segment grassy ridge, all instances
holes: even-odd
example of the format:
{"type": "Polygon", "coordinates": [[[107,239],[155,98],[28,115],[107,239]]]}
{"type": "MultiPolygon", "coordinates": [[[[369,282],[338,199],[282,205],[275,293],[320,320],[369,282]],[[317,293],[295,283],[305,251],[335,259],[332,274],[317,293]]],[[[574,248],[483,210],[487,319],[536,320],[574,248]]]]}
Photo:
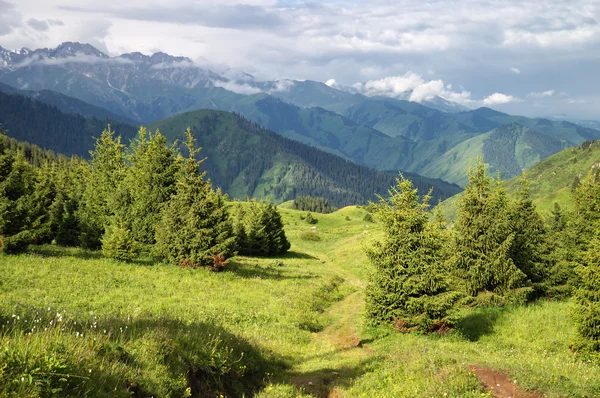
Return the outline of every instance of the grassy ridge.
{"type": "MultiPolygon", "coordinates": [[[[600,167],[600,142],[595,142],[584,149],[580,146],[565,149],[558,153],[545,159],[526,170],[526,174],[530,190],[530,194],[539,211],[544,215],[548,215],[556,202],[564,209],[573,210],[574,206],[572,198],[575,179],[585,178],[592,169],[600,167]]],[[[442,208],[447,218],[451,220],[456,219],[459,194],[442,202],[442,208]]],[[[511,194],[517,193],[519,186],[519,177],[517,176],[504,182],[505,189],[511,194]]]]}
{"type": "Polygon", "coordinates": [[[94,253],[48,246],[36,247],[27,255],[0,258],[0,397],[8,387],[20,395],[35,396],[35,391],[46,388],[44,395],[51,395],[54,388],[57,395],[166,396],[228,396],[293,397],[309,394],[324,396],[333,392],[339,396],[444,396],[477,397],[484,393],[469,364],[489,366],[507,373],[525,389],[536,389],[550,396],[599,396],[600,367],[572,356],[568,346],[573,330],[567,319],[569,303],[547,302],[525,308],[484,310],[468,315],[455,333],[445,336],[429,336],[388,334],[362,327],[363,291],[370,269],[362,248],[381,236],[379,224],[363,222],[366,211],[351,206],[328,215],[319,215],[315,230],[301,218],[305,213],[280,207],[292,248],[289,254],[276,258],[235,257],[224,273],[180,269],[153,263],[149,258],[133,265],[109,261],[94,253]],[[317,239],[306,239],[307,233],[316,235],[317,239]]]}

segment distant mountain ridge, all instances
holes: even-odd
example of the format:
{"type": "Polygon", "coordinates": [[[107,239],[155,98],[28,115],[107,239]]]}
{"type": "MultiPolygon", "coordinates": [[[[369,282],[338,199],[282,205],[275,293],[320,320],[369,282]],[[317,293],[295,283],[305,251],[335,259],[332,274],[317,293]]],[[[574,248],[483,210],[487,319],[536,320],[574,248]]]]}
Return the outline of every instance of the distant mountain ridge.
{"type": "Polygon", "coordinates": [[[442,108],[452,108],[453,112],[442,111],[414,102],[382,96],[367,97],[350,89],[312,81],[281,80],[260,82],[250,75],[242,73],[230,78],[197,66],[188,58],[159,53],[146,55],[136,52],[110,57],[89,45],[77,43],[64,43],[55,49],[23,50],[12,52],[0,48],[0,82],[23,90],[34,91],[40,100],[55,105],[65,112],[88,114],[101,119],[101,113],[43,90],[48,90],[78,99],[94,107],[108,110],[106,117],[117,120],[133,120],[135,124],[149,123],[199,109],[211,109],[238,113],[279,134],[378,170],[400,170],[422,174],[432,178],[446,178],[455,183],[464,183],[467,171],[457,172],[459,165],[480,155],[498,166],[498,170],[509,175],[520,171],[532,162],[561,148],[600,138],[600,131],[567,122],[510,115],[487,108],[459,112],[461,108],[434,98],[442,108]],[[516,144],[513,155],[492,143],[499,133],[487,134],[503,126],[517,124],[531,131],[519,137],[515,135],[507,141],[516,144]],[[534,136],[544,147],[531,149],[526,141],[534,136]]]}
{"type": "MultiPolygon", "coordinates": [[[[359,165],[334,155],[283,137],[235,114],[220,111],[202,110],[187,113],[150,125],[151,130],[158,128],[173,142],[182,137],[187,127],[191,127],[202,149],[200,156],[208,158],[203,165],[214,184],[233,196],[244,199],[248,196],[280,202],[292,199],[299,195],[325,196],[333,205],[365,204],[371,200],[376,200],[376,193],[385,194],[394,183],[398,172],[382,172],[359,165]]],[[[96,139],[109,122],[125,145],[136,135],[138,128],[115,121],[64,113],[56,107],[17,93],[0,92],[0,123],[8,132],[8,136],[65,155],[77,155],[87,159],[96,139]]],[[[460,187],[440,180],[425,178],[415,174],[407,174],[423,194],[434,187],[434,198],[444,199],[460,191],[460,187]]]]}

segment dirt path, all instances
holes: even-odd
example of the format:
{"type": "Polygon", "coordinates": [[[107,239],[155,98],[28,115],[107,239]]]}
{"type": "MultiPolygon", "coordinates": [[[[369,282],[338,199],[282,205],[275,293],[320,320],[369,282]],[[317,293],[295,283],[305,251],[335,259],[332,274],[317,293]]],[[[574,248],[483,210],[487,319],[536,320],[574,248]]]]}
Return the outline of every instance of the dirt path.
{"type": "Polygon", "coordinates": [[[520,389],[516,383],[511,381],[506,374],[494,370],[490,368],[473,365],[468,368],[478,377],[482,384],[488,391],[492,392],[493,396],[497,398],[542,398],[545,396],[537,391],[524,391],[520,389]]]}
{"type": "Polygon", "coordinates": [[[334,320],[331,324],[313,337],[313,344],[322,347],[328,347],[324,354],[308,359],[306,365],[314,364],[317,370],[299,373],[291,377],[291,383],[304,389],[306,393],[310,394],[318,398],[339,398],[344,396],[339,388],[350,386],[354,378],[360,376],[360,368],[359,364],[363,363],[373,356],[374,352],[369,348],[364,346],[358,335],[364,302],[362,291],[358,291],[349,295],[343,300],[333,306],[328,313],[334,320]]]}

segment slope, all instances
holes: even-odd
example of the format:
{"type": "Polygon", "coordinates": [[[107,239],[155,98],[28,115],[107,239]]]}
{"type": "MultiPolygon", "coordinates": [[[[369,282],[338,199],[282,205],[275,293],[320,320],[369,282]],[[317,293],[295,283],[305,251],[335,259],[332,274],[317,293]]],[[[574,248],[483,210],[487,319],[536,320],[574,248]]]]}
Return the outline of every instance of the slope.
{"type": "MultiPolygon", "coordinates": [[[[397,174],[380,172],[356,164],[331,154],[283,137],[235,114],[220,111],[202,110],[187,113],[152,124],[148,128],[158,129],[172,141],[181,139],[185,130],[189,125],[203,150],[201,155],[207,158],[204,164],[213,183],[235,197],[267,198],[274,201],[285,201],[300,195],[324,196],[335,206],[365,203],[376,198],[376,194],[385,194],[393,184],[397,174]]],[[[458,187],[439,180],[428,179],[412,174],[408,174],[420,191],[425,192],[433,186],[436,199],[448,197],[459,191],[458,187]]]]}
{"type": "Polygon", "coordinates": [[[132,126],[108,119],[100,120],[93,117],[88,117],[63,113],[55,107],[18,94],[10,94],[0,91],[0,124],[7,130],[9,136],[20,141],[25,141],[56,152],[67,155],[78,155],[86,158],[94,145],[95,139],[108,125],[124,138],[125,142],[136,134],[136,128],[132,126]]]}
{"type": "Polygon", "coordinates": [[[438,177],[464,186],[468,182],[467,171],[470,162],[474,162],[478,157],[482,157],[487,166],[490,174],[495,175],[499,172],[503,178],[512,178],[541,160],[569,146],[567,142],[559,140],[533,129],[521,125],[517,123],[512,123],[497,128],[489,132],[472,138],[457,145],[423,168],[421,172],[425,175],[438,177]]]}
{"type": "MultiPolygon", "coordinates": [[[[574,205],[572,197],[575,188],[581,179],[586,177],[590,171],[600,168],[600,140],[578,146],[565,149],[541,161],[530,168],[525,172],[530,188],[530,194],[539,211],[543,214],[549,214],[556,202],[563,208],[572,210],[574,205]]],[[[457,215],[457,207],[460,193],[440,203],[444,213],[449,220],[454,220],[457,215]]],[[[503,182],[508,193],[514,194],[518,191],[520,184],[520,177],[516,176],[503,182]]]]}
{"type": "Polygon", "coordinates": [[[0,83],[0,91],[10,94],[18,94],[55,107],[64,113],[77,114],[86,117],[92,117],[101,120],[109,120],[116,121],[128,124],[135,124],[132,120],[99,107],[94,106],[75,98],[56,92],[49,90],[34,91],[26,90],[20,90],[8,85],[0,83]]]}

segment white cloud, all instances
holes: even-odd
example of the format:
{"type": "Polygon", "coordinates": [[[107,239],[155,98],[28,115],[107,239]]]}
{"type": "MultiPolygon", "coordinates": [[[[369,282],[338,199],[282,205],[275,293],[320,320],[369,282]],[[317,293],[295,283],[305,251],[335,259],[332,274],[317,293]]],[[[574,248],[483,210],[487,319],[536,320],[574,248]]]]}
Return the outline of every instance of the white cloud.
{"type": "Polygon", "coordinates": [[[353,86],[358,88],[367,95],[381,95],[398,96],[413,90],[425,83],[425,82],[421,75],[420,75],[410,71],[401,76],[389,76],[382,79],[367,81],[365,84],[357,83],[353,86]]]}
{"type": "Polygon", "coordinates": [[[223,88],[230,91],[240,94],[246,95],[257,94],[263,91],[248,84],[240,84],[233,81],[214,81],[213,84],[214,86],[223,88]]]}
{"type": "Polygon", "coordinates": [[[495,93],[483,99],[482,103],[487,106],[500,105],[509,103],[514,102],[518,102],[522,101],[518,98],[511,95],[508,95],[500,93],[495,93]]]}
{"type": "Polygon", "coordinates": [[[515,67],[511,67],[510,70],[511,72],[515,74],[519,74],[521,73],[520,69],[519,69],[515,67]]]}
{"type": "Polygon", "coordinates": [[[422,84],[413,89],[410,97],[410,101],[420,102],[430,100],[438,96],[443,95],[444,91],[444,84],[442,80],[433,80],[422,84]]]}
{"type": "Polygon", "coordinates": [[[169,69],[173,68],[180,69],[195,68],[199,67],[192,62],[187,60],[182,60],[184,61],[170,62],[165,62],[159,63],[152,65],[151,69],[169,69]]]}
{"type": "Polygon", "coordinates": [[[290,91],[288,90],[295,85],[294,81],[290,80],[280,80],[276,82],[274,90],[276,92],[281,92],[290,91]]]}
{"type": "Polygon", "coordinates": [[[338,84],[337,83],[335,79],[330,79],[326,81],[325,84],[330,87],[334,87],[338,84]]]}
{"type": "Polygon", "coordinates": [[[551,97],[554,95],[555,91],[553,90],[546,90],[548,91],[538,92],[532,92],[528,94],[528,97],[535,98],[540,98],[551,97]]]}
{"type": "Polygon", "coordinates": [[[134,62],[125,58],[103,58],[98,56],[81,53],[77,53],[73,56],[61,58],[40,58],[38,54],[27,58],[15,66],[19,68],[25,67],[33,64],[50,65],[57,66],[71,63],[78,64],[98,64],[102,63],[119,64],[131,64],[134,62]]]}

